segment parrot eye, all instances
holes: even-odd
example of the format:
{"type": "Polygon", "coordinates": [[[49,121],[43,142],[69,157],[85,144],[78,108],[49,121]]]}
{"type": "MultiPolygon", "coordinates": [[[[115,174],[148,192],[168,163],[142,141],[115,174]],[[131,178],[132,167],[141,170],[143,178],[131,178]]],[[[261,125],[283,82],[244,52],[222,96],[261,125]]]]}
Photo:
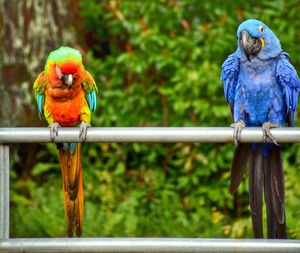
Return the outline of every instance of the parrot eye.
{"type": "Polygon", "coordinates": [[[261,32],[265,31],[264,30],[263,26],[259,26],[260,33],[261,32]]]}

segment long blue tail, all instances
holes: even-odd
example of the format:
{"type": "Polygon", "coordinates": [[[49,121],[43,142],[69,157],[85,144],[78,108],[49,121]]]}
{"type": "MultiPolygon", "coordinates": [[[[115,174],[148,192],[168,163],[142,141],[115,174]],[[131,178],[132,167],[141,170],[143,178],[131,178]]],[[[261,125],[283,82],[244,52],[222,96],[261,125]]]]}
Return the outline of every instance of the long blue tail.
{"type": "Polygon", "coordinates": [[[282,157],[280,147],[273,144],[256,144],[240,143],[236,149],[231,170],[231,177],[229,191],[232,194],[236,192],[247,168],[249,172],[249,196],[254,237],[257,238],[263,238],[263,217],[262,213],[263,197],[263,192],[265,199],[267,212],[268,238],[287,238],[285,215],[285,202],[284,179],[282,157]]]}

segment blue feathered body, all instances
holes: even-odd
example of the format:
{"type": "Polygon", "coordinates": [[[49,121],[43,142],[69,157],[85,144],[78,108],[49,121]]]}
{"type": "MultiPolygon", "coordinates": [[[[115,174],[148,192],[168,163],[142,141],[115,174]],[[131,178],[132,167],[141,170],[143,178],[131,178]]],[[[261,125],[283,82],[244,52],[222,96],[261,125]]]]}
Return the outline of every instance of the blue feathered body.
{"type": "Polygon", "coordinates": [[[241,50],[239,47],[236,52],[230,55],[225,61],[222,66],[221,78],[224,82],[224,91],[225,97],[230,106],[234,121],[243,120],[247,126],[260,126],[264,123],[269,121],[274,124],[278,124],[282,126],[286,123],[290,126],[294,126],[294,116],[298,100],[298,93],[300,89],[300,82],[295,69],[289,61],[288,54],[282,51],[276,56],[267,59],[262,57],[256,57],[249,61],[241,54],[241,50]]]}
{"type": "Polygon", "coordinates": [[[258,57],[249,62],[248,60],[241,61],[234,99],[234,121],[243,120],[247,126],[262,126],[262,124],[269,121],[275,124],[285,126],[286,110],[283,98],[283,88],[279,83],[276,76],[276,71],[278,62],[278,58],[274,58],[267,60],[260,60],[258,57]]]}

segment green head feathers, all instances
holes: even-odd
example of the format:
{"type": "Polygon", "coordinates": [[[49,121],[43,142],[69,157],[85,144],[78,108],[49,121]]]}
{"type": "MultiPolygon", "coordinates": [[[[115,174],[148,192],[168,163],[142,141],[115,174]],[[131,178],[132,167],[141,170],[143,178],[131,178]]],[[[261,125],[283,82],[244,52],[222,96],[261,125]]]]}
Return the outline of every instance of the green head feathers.
{"type": "Polygon", "coordinates": [[[69,47],[61,47],[56,50],[52,51],[49,55],[46,62],[45,69],[46,71],[48,66],[48,65],[52,63],[58,63],[59,65],[63,64],[68,61],[81,63],[82,61],[82,57],[80,51],[69,47]]]}

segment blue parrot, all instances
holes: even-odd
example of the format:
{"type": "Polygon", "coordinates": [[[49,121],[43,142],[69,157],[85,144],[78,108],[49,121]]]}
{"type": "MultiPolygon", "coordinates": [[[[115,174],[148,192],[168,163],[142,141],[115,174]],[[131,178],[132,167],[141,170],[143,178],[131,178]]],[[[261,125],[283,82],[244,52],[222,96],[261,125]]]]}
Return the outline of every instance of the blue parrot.
{"type": "Polygon", "coordinates": [[[234,140],[236,147],[232,165],[229,192],[234,195],[248,166],[249,173],[249,197],[254,237],[263,238],[262,206],[264,193],[267,213],[268,238],[287,238],[285,210],[285,198],[283,164],[281,150],[276,139],[270,132],[270,128],[277,127],[294,126],[294,116],[296,109],[300,87],[300,82],[296,71],[289,61],[289,55],[283,51],[279,40],[273,32],[262,22],[258,20],[250,19],[241,23],[237,31],[238,43],[237,50],[226,59],[222,66],[221,78],[224,84],[224,91],[226,100],[229,105],[234,122],[231,126],[234,127],[234,140]],[[262,127],[265,142],[271,141],[271,143],[256,144],[246,143],[239,143],[241,133],[244,126],[251,127],[262,127]]]}

